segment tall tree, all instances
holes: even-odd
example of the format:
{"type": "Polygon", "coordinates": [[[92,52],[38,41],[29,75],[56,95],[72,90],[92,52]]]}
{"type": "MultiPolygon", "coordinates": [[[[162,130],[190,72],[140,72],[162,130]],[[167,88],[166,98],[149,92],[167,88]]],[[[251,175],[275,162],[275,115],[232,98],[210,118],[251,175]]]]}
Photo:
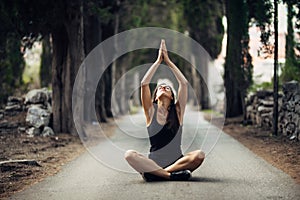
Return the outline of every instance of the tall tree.
{"type": "Polygon", "coordinates": [[[247,34],[248,22],[246,14],[246,5],[244,1],[240,0],[226,0],[226,14],[228,27],[227,32],[228,36],[227,41],[227,46],[225,64],[224,77],[224,81],[226,92],[226,117],[232,117],[240,115],[243,113],[242,101],[242,97],[240,85],[244,84],[237,78],[243,76],[242,65],[242,41],[245,35],[247,34]]]}
{"type": "MultiPolygon", "coordinates": [[[[183,0],[182,3],[183,3],[184,15],[187,20],[188,29],[191,37],[201,44],[207,51],[210,55],[212,59],[217,58],[221,51],[222,44],[222,40],[224,35],[224,28],[222,22],[223,14],[224,16],[223,2],[219,0],[183,0]]],[[[197,73],[193,72],[194,76],[193,81],[193,87],[199,99],[202,108],[205,109],[209,108],[209,96],[206,83],[204,81],[208,76],[208,63],[203,62],[203,70],[199,80],[197,73]]]]}
{"type": "Polygon", "coordinates": [[[23,57],[23,52],[20,52],[21,42],[21,34],[17,31],[15,23],[17,22],[16,17],[17,13],[12,11],[17,7],[12,2],[4,0],[0,2],[0,24],[1,22],[0,31],[0,88],[1,92],[0,97],[0,106],[6,102],[8,96],[13,95],[15,88],[19,87],[22,83],[22,75],[25,65],[23,57]]]}
{"type": "Polygon", "coordinates": [[[248,48],[249,38],[248,29],[250,20],[253,20],[260,28],[262,32],[261,41],[269,47],[268,43],[271,33],[269,28],[272,10],[271,2],[268,0],[260,1],[262,0],[250,0],[246,1],[240,0],[226,0],[226,14],[228,27],[227,34],[228,34],[224,76],[224,83],[226,91],[226,117],[233,117],[245,114],[245,107],[244,103],[247,90],[252,82],[252,65],[251,63],[252,59],[248,48]]]}
{"type": "MultiPolygon", "coordinates": [[[[86,56],[93,49],[101,42],[114,34],[115,21],[114,21],[117,10],[117,1],[97,1],[89,0],[85,5],[85,14],[84,18],[85,34],[85,50],[86,56]]],[[[109,66],[108,70],[102,69],[105,72],[102,77],[99,81],[95,97],[88,95],[92,95],[88,92],[85,96],[85,103],[87,109],[94,107],[96,108],[98,120],[102,122],[106,122],[108,117],[112,117],[111,105],[110,104],[112,86],[112,82],[111,78],[112,76],[111,71],[109,66]],[[95,98],[95,105],[89,105],[89,103],[92,98],[95,98]]],[[[99,59],[99,67],[106,67],[100,62],[104,59],[99,59]]],[[[87,74],[85,75],[89,76],[92,74],[87,74]]],[[[86,118],[87,116],[84,117],[88,120],[92,120],[86,118]]],[[[90,112],[84,112],[87,114],[90,112]]],[[[86,83],[89,84],[89,82],[86,83]]]]}
{"type": "MultiPolygon", "coordinates": [[[[14,33],[13,38],[20,42],[23,37],[27,39],[23,41],[25,48],[30,48],[34,41],[42,39],[46,40],[46,37],[50,35],[52,43],[52,78],[53,100],[53,127],[56,132],[75,132],[72,113],[72,89],[77,71],[85,56],[99,43],[117,32],[115,17],[119,11],[117,1],[111,1],[79,0],[71,1],[65,0],[54,2],[50,0],[40,1],[33,1],[23,0],[19,1],[13,0],[5,0],[0,3],[1,14],[0,17],[3,26],[1,26],[1,34],[7,33],[14,33]]],[[[113,116],[110,107],[110,95],[112,88],[112,74],[111,69],[108,69],[100,81],[98,94],[96,102],[96,106],[99,105],[100,121],[105,121],[106,116],[113,116]]],[[[7,35],[1,35],[1,48],[6,46],[6,41],[7,35]]],[[[6,49],[3,48],[0,52],[1,56],[6,57],[2,52],[7,53],[6,49]]],[[[94,97],[86,97],[85,101],[94,97]]],[[[6,67],[5,74],[8,74],[6,67]]],[[[20,45],[15,45],[18,49],[20,45]]],[[[10,41],[9,49],[12,43],[10,41]]],[[[88,107],[94,106],[90,104],[88,107]]]]}
{"type": "Polygon", "coordinates": [[[286,53],[286,59],[284,67],[281,76],[282,81],[287,81],[296,80],[300,81],[300,63],[299,59],[296,54],[295,50],[299,51],[300,53],[300,45],[296,44],[294,27],[300,28],[300,2],[296,0],[287,0],[283,1],[287,4],[287,9],[288,13],[287,18],[287,26],[286,45],[285,51],[286,53]],[[293,22],[295,17],[295,25],[293,22]]]}
{"type": "MultiPolygon", "coordinates": [[[[181,4],[174,0],[169,1],[149,0],[141,0],[135,1],[127,0],[121,2],[120,11],[119,15],[120,19],[119,30],[121,31],[130,29],[134,28],[145,27],[154,27],[158,26],[184,32],[183,24],[185,23],[184,19],[183,21],[182,8],[181,4]]],[[[127,54],[117,61],[118,70],[116,72],[116,79],[118,79],[128,70],[135,66],[147,63],[153,62],[153,58],[157,57],[157,51],[149,49],[145,49],[141,50],[138,50],[127,54]]],[[[119,98],[116,100],[120,106],[119,111],[121,114],[128,110],[128,106],[121,103],[125,101],[124,99],[128,99],[129,97],[122,99],[128,94],[121,91],[118,92],[119,98]]],[[[139,85],[132,86],[138,83],[137,79],[143,76],[143,74],[135,74],[134,76],[135,81],[131,80],[120,79],[121,83],[119,88],[125,88],[125,84],[131,85],[133,88],[137,88],[139,85]]],[[[183,67],[179,58],[175,56],[172,56],[173,60],[177,63],[179,67],[183,67]]],[[[133,94],[134,102],[138,102],[140,100],[135,98],[139,95],[133,94]]],[[[184,73],[189,72],[183,68],[184,73]]],[[[158,45],[160,41],[156,41],[158,45]]]]}

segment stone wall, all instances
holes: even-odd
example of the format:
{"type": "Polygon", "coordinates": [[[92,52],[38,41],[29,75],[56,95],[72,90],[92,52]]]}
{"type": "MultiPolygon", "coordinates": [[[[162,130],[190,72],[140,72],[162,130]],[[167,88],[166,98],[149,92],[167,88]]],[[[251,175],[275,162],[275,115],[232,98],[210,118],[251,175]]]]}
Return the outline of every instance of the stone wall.
{"type": "Polygon", "coordinates": [[[25,132],[31,137],[38,135],[46,136],[50,135],[54,135],[53,130],[49,127],[51,123],[52,112],[51,101],[52,101],[51,92],[45,88],[40,89],[35,89],[30,91],[23,97],[12,97],[14,96],[9,97],[6,105],[4,109],[0,111],[0,128],[1,132],[7,132],[7,133],[15,131],[16,128],[19,132],[25,132]],[[26,111],[26,117],[25,122],[21,120],[12,120],[14,121],[5,120],[5,118],[21,115],[26,111]]]}
{"type": "Polygon", "coordinates": [[[299,83],[295,81],[291,81],[283,85],[283,92],[282,105],[280,110],[279,119],[280,123],[279,125],[279,129],[282,134],[290,137],[290,139],[300,139],[300,91],[300,87],[299,83]]]}
{"type": "MultiPolygon", "coordinates": [[[[286,136],[292,139],[300,139],[300,85],[297,81],[292,81],[284,84],[282,90],[282,94],[279,94],[278,107],[279,105],[278,131],[280,135],[286,136]]],[[[251,123],[260,127],[267,130],[273,130],[273,104],[274,106],[273,97],[273,91],[259,91],[249,96],[246,101],[247,103],[247,118],[251,123]]]]}

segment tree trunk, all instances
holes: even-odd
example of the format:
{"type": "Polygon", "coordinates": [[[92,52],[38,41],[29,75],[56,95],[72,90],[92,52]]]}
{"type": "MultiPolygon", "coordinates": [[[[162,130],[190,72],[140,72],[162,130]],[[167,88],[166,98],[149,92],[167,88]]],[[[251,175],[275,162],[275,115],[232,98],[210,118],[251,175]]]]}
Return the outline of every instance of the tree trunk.
{"type": "Polygon", "coordinates": [[[300,69],[295,52],[295,40],[294,35],[293,20],[294,16],[293,12],[293,3],[289,1],[287,1],[287,9],[288,13],[287,18],[287,30],[288,34],[286,36],[286,42],[285,49],[286,59],[281,78],[283,82],[287,82],[293,80],[299,80],[300,70],[300,69]]]}
{"type": "MultiPolygon", "coordinates": [[[[117,71],[116,73],[117,67],[117,60],[114,60],[111,67],[111,92],[110,94],[111,98],[109,101],[111,106],[112,105],[115,107],[111,107],[110,105],[110,112],[112,118],[113,116],[113,112],[116,116],[117,115],[120,113],[120,109],[118,104],[117,102],[116,95],[112,95],[112,92],[113,88],[117,82],[117,71]]],[[[118,11],[115,15],[115,23],[114,34],[116,34],[120,31],[119,30],[120,21],[119,20],[120,16],[118,11]]],[[[116,38],[114,38],[114,48],[117,49],[118,47],[117,45],[116,38]]],[[[120,6],[120,1],[117,1],[117,5],[120,6]]]]}
{"type": "Polygon", "coordinates": [[[96,94],[96,100],[95,104],[97,111],[97,116],[99,121],[103,122],[107,122],[107,118],[105,104],[105,75],[103,75],[98,84],[96,94]]]}
{"type": "Polygon", "coordinates": [[[106,115],[108,117],[113,117],[111,106],[112,86],[112,67],[109,67],[106,72],[105,75],[105,88],[104,103],[106,115]]]}
{"type": "MultiPolygon", "coordinates": [[[[101,23],[99,17],[94,15],[86,15],[85,18],[85,54],[87,55],[101,42],[102,38],[102,32],[101,23]]],[[[103,115],[100,116],[98,112],[100,107],[98,99],[102,98],[97,96],[101,94],[97,91],[96,94],[92,94],[90,90],[89,89],[93,83],[89,82],[90,80],[91,82],[90,77],[94,77],[91,70],[86,72],[86,77],[87,81],[86,84],[86,93],[84,96],[84,108],[86,112],[85,113],[84,119],[87,121],[97,121],[97,119],[91,119],[89,114],[93,111],[90,111],[96,107],[97,113],[97,118],[101,121],[105,121],[105,119],[103,119],[103,115]],[[96,97],[95,105],[92,105],[92,99],[95,99],[96,97]]],[[[103,66],[100,62],[99,67],[103,66]]]]}
{"type": "Polygon", "coordinates": [[[192,66],[191,69],[192,81],[192,85],[193,91],[196,93],[191,95],[195,95],[195,97],[193,101],[193,103],[195,106],[199,106],[199,110],[200,109],[202,108],[200,104],[201,95],[200,82],[200,78],[198,73],[197,72],[196,67],[193,66],[196,66],[195,60],[195,56],[193,55],[191,55],[191,62],[192,66]]]}
{"type": "Polygon", "coordinates": [[[206,57],[204,57],[202,61],[200,62],[202,62],[201,66],[203,66],[203,69],[201,71],[200,81],[201,97],[200,99],[201,109],[209,109],[210,107],[209,100],[208,83],[207,83],[203,80],[208,80],[208,75],[209,59],[206,57]]]}
{"type": "Polygon", "coordinates": [[[240,73],[242,63],[241,62],[241,56],[242,48],[241,43],[243,35],[243,31],[245,24],[245,20],[241,14],[241,10],[244,6],[243,1],[237,0],[226,0],[226,13],[228,25],[227,34],[228,32],[227,45],[227,52],[225,62],[224,79],[224,83],[226,90],[226,117],[234,117],[243,114],[243,108],[241,98],[241,94],[239,86],[241,84],[239,81],[239,76],[241,76],[241,71],[240,73]]]}
{"type": "MultiPolygon", "coordinates": [[[[128,114],[129,108],[129,102],[125,100],[129,100],[128,95],[129,94],[127,88],[126,90],[127,82],[125,81],[129,81],[125,79],[127,78],[122,78],[121,81],[121,96],[120,100],[121,106],[121,114],[128,114]]],[[[124,66],[121,70],[123,75],[124,74],[127,72],[127,68],[124,66]]]]}
{"type": "Polygon", "coordinates": [[[59,133],[63,131],[62,128],[63,119],[64,119],[62,107],[63,101],[63,85],[64,87],[63,78],[63,71],[66,67],[66,60],[68,44],[68,39],[67,34],[63,26],[52,32],[53,53],[52,66],[52,99],[53,121],[53,128],[54,132],[59,133]]]}
{"type": "MultiPolygon", "coordinates": [[[[69,2],[66,3],[68,4],[64,21],[64,26],[53,32],[53,71],[53,77],[52,81],[53,87],[53,125],[55,132],[60,132],[76,134],[76,130],[73,122],[72,107],[72,92],[73,86],[77,72],[84,58],[84,48],[83,35],[84,37],[83,29],[83,5],[81,0],[69,2]]],[[[77,116],[80,118],[83,116],[77,116]]]]}

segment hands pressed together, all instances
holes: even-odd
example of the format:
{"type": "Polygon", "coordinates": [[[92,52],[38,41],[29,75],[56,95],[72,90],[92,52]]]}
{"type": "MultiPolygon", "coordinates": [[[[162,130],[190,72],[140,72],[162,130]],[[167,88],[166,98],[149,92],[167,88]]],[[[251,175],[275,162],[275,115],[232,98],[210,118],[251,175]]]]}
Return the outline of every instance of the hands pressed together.
{"type": "Polygon", "coordinates": [[[169,58],[166,46],[165,41],[166,40],[162,39],[160,45],[160,47],[157,60],[160,64],[162,61],[166,61],[164,62],[169,63],[171,60],[169,58]]]}

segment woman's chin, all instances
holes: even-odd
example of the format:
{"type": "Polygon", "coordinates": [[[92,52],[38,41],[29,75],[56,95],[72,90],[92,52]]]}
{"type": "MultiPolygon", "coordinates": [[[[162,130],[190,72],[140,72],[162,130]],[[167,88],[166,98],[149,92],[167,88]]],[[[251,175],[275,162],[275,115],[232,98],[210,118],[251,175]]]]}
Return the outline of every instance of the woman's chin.
{"type": "Polygon", "coordinates": [[[165,98],[171,99],[171,97],[169,95],[162,93],[161,94],[157,96],[156,100],[159,100],[157,99],[161,100],[165,98]]]}

